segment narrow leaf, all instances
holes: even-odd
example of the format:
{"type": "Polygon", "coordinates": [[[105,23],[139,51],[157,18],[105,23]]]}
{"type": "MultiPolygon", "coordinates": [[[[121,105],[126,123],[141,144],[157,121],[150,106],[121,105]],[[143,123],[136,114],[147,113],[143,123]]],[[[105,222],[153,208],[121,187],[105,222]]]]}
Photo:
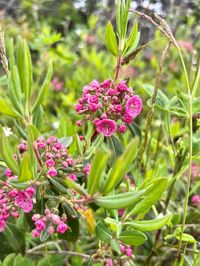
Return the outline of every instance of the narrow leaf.
{"type": "Polygon", "coordinates": [[[118,52],[118,48],[116,36],[113,29],[111,22],[109,21],[106,27],[106,30],[105,39],[108,50],[114,55],[116,56],[118,52]]]}
{"type": "Polygon", "coordinates": [[[40,91],[39,92],[38,98],[37,99],[33,107],[32,113],[36,112],[36,111],[42,102],[44,98],[47,93],[51,79],[52,75],[52,65],[50,62],[46,76],[40,91]]]}

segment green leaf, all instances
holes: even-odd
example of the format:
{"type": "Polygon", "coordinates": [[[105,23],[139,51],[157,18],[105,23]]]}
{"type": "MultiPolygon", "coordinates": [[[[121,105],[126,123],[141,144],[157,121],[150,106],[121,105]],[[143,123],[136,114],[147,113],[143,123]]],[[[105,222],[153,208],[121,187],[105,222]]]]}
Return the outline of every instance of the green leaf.
{"type": "Polygon", "coordinates": [[[117,0],[116,15],[116,19],[117,33],[120,39],[121,39],[121,22],[122,18],[121,9],[121,0],[117,0]]]}
{"type": "Polygon", "coordinates": [[[105,194],[109,192],[122,182],[126,173],[128,172],[131,163],[135,158],[136,156],[138,151],[137,146],[138,148],[138,142],[139,142],[137,138],[136,138],[132,140],[126,148],[124,153],[119,157],[118,158],[115,163],[108,176],[107,179],[103,185],[101,191],[105,194]]]}
{"type": "Polygon", "coordinates": [[[73,137],[71,136],[67,136],[69,137],[63,137],[58,140],[59,142],[67,148],[71,145],[73,141],[73,137]]]}
{"type": "Polygon", "coordinates": [[[16,254],[12,253],[7,256],[6,257],[3,262],[2,266],[13,266],[14,265],[14,261],[16,254]]]}
{"type": "Polygon", "coordinates": [[[31,167],[29,154],[26,152],[23,157],[22,161],[21,162],[19,176],[19,182],[24,182],[29,181],[33,179],[33,175],[31,167]]]}
{"type": "Polygon", "coordinates": [[[50,63],[48,69],[45,79],[43,83],[40,91],[32,110],[32,113],[36,112],[39,107],[41,104],[43,100],[47,93],[50,83],[52,75],[52,63],[50,63]]]}
{"type": "Polygon", "coordinates": [[[24,259],[22,255],[20,254],[18,254],[14,260],[14,262],[13,266],[25,266],[24,261],[24,259]]]}
{"type": "MultiPolygon", "coordinates": [[[[129,56],[133,53],[135,53],[133,52],[137,49],[140,39],[140,32],[138,32],[136,36],[135,40],[131,48],[129,49],[128,50],[124,55],[124,57],[128,57],[129,56]]],[[[138,51],[139,52],[141,49],[138,51]]]]}
{"type": "Polygon", "coordinates": [[[71,188],[72,188],[78,192],[83,195],[88,196],[87,191],[79,184],[72,180],[68,177],[66,177],[64,182],[65,182],[68,187],[71,188]]]}
{"type": "Polygon", "coordinates": [[[126,39],[125,47],[122,53],[122,54],[126,54],[129,50],[131,48],[132,48],[135,42],[137,36],[138,30],[138,23],[136,19],[133,26],[133,27],[129,36],[127,40],[126,39]]]}
{"type": "Polygon", "coordinates": [[[18,175],[19,171],[19,168],[17,162],[14,160],[13,155],[11,151],[10,146],[8,142],[7,138],[4,133],[3,130],[4,129],[1,129],[2,133],[1,131],[0,144],[0,151],[3,159],[7,165],[15,175],[18,175]]]}
{"type": "Polygon", "coordinates": [[[20,99],[19,99],[17,94],[16,93],[13,81],[10,79],[9,78],[8,85],[8,92],[9,98],[11,101],[13,106],[16,111],[16,112],[20,113],[21,116],[23,114],[23,110],[22,95],[20,99]]]}
{"type": "Polygon", "coordinates": [[[102,178],[106,165],[109,155],[109,153],[108,152],[104,152],[99,150],[95,155],[91,165],[91,169],[87,179],[88,180],[87,187],[88,192],[90,195],[94,195],[98,190],[99,185],[102,179],[102,178]]]}
{"type": "Polygon", "coordinates": [[[51,178],[49,175],[48,178],[51,183],[56,189],[59,193],[68,194],[68,190],[67,189],[64,185],[65,184],[63,180],[59,178],[51,178]]]}
{"type": "Polygon", "coordinates": [[[96,234],[97,238],[103,241],[110,241],[112,238],[112,233],[110,229],[101,221],[100,220],[97,224],[96,229],[96,234]]]}
{"type": "Polygon", "coordinates": [[[131,0],[125,0],[127,1],[122,1],[121,9],[122,7],[121,14],[121,19],[122,25],[121,23],[122,38],[125,39],[127,30],[128,18],[129,13],[130,5],[131,0]]]}
{"type": "Polygon", "coordinates": [[[25,105],[27,109],[27,105],[28,106],[31,93],[32,83],[32,65],[30,53],[28,46],[25,40],[24,40],[20,37],[18,37],[17,44],[17,65],[20,78],[21,85],[22,91],[25,95],[25,105]]]}
{"type": "Polygon", "coordinates": [[[139,221],[127,222],[123,224],[126,225],[133,227],[133,228],[144,232],[153,231],[157,230],[161,228],[165,225],[168,225],[170,222],[172,216],[171,215],[167,215],[165,216],[160,218],[152,219],[154,220],[139,221]]]}
{"type": "Polygon", "coordinates": [[[107,140],[109,148],[110,149],[112,153],[111,152],[112,161],[115,161],[117,158],[118,157],[123,154],[124,148],[120,141],[114,136],[110,136],[112,137],[108,137],[107,140]]]}
{"type": "Polygon", "coordinates": [[[13,224],[9,222],[7,222],[7,225],[3,233],[6,238],[8,242],[8,244],[13,250],[13,251],[17,252],[21,250],[24,247],[25,241],[23,233],[13,224]]]}
{"type": "Polygon", "coordinates": [[[64,234],[59,234],[58,238],[63,239],[70,241],[71,242],[76,242],[79,236],[80,227],[79,223],[79,219],[77,218],[72,218],[69,214],[68,216],[67,223],[70,228],[71,229],[67,230],[64,234]]]}
{"type": "Polygon", "coordinates": [[[133,230],[127,230],[129,231],[125,231],[121,233],[119,238],[124,244],[138,246],[143,244],[147,239],[146,235],[143,233],[139,231],[133,230]]]}
{"type": "Polygon", "coordinates": [[[135,191],[133,192],[127,192],[119,194],[117,194],[109,196],[101,197],[97,199],[94,201],[97,205],[106,209],[119,209],[128,207],[133,205],[137,203],[141,199],[144,194],[144,191],[135,191]]]}
{"type": "Polygon", "coordinates": [[[111,249],[115,251],[120,255],[121,253],[120,246],[118,241],[114,239],[111,239],[110,243],[111,249]]]}
{"type": "Polygon", "coordinates": [[[118,48],[116,36],[113,29],[111,22],[109,21],[106,27],[106,30],[105,39],[108,50],[114,55],[116,56],[118,52],[118,48]]]}
{"type": "Polygon", "coordinates": [[[48,255],[43,258],[38,262],[37,266],[60,266],[64,264],[64,256],[63,256],[60,254],[57,255],[55,254],[51,256],[49,255],[48,255]]]}
{"type": "Polygon", "coordinates": [[[167,188],[168,186],[168,182],[167,178],[158,178],[149,183],[149,187],[146,191],[144,197],[141,201],[137,203],[133,209],[131,209],[129,214],[127,216],[139,214],[143,214],[147,212],[161,197],[167,188]]]}
{"type": "Polygon", "coordinates": [[[20,116],[20,114],[12,110],[12,108],[6,103],[4,99],[0,98],[0,113],[6,115],[16,118],[19,118],[20,116]]]}

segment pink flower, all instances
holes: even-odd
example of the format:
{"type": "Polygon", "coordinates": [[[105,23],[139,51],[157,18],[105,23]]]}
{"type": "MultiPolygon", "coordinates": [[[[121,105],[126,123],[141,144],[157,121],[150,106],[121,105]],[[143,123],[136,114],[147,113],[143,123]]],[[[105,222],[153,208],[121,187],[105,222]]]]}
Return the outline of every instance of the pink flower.
{"type": "Polygon", "coordinates": [[[132,250],[129,246],[126,250],[126,255],[129,257],[133,256],[132,255],[132,250]]]}
{"type": "Polygon", "coordinates": [[[119,216],[123,216],[123,215],[125,211],[124,209],[119,209],[118,212],[119,216]]]}
{"type": "Polygon", "coordinates": [[[57,227],[56,230],[57,232],[62,234],[66,232],[65,231],[69,229],[68,224],[67,226],[64,222],[60,222],[57,227]]]}
{"type": "Polygon", "coordinates": [[[62,144],[58,142],[54,144],[54,147],[58,150],[60,150],[62,148],[62,144]]]}
{"type": "Polygon", "coordinates": [[[111,136],[112,135],[116,132],[117,127],[115,121],[110,119],[105,119],[101,120],[97,125],[96,128],[97,132],[107,137],[111,136]]]}
{"type": "Polygon", "coordinates": [[[84,166],[83,171],[87,177],[88,174],[89,176],[90,168],[91,170],[91,165],[92,164],[88,163],[84,166]]]}
{"type": "Polygon", "coordinates": [[[46,166],[49,167],[54,167],[55,163],[53,159],[49,159],[47,160],[46,161],[46,166]]]}
{"type": "Polygon", "coordinates": [[[192,203],[198,205],[200,204],[200,195],[196,195],[192,196],[192,203]]]}
{"type": "Polygon", "coordinates": [[[45,143],[41,142],[38,142],[37,145],[38,149],[42,149],[45,148],[46,144],[45,146],[45,143]]]}
{"type": "Polygon", "coordinates": [[[126,112],[130,117],[134,118],[139,115],[143,107],[142,101],[140,97],[136,95],[127,100],[126,105],[126,112]]]}
{"type": "Polygon", "coordinates": [[[57,224],[58,225],[61,221],[59,216],[55,214],[52,214],[51,219],[52,219],[52,223],[55,224],[57,224]]]}
{"type": "Polygon", "coordinates": [[[80,135],[79,137],[80,141],[82,141],[86,138],[84,136],[80,135]]]}
{"type": "Polygon", "coordinates": [[[5,171],[5,176],[7,177],[11,177],[13,175],[11,169],[7,168],[5,171]]]}
{"type": "Polygon", "coordinates": [[[41,220],[40,219],[36,221],[35,224],[37,230],[40,231],[44,230],[46,228],[46,224],[41,220]]]}
{"type": "Polygon", "coordinates": [[[79,120],[76,122],[77,126],[80,126],[78,127],[82,126],[82,120],[79,120]]]}
{"type": "Polygon", "coordinates": [[[50,136],[47,140],[46,142],[48,145],[57,141],[57,138],[53,136],[50,136]]]}
{"type": "Polygon", "coordinates": [[[122,118],[122,121],[128,124],[131,124],[133,120],[133,118],[126,113],[125,114],[122,118]]]}
{"type": "Polygon", "coordinates": [[[38,238],[40,236],[40,232],[36,229],[35,228],[32,232],[32,234],[34,238],[38,238]]]}
{"type": "Polygon", "coordinates": [[[128,87],[127,88],[126,82],[127,81],[124,80],[120,81],[117,87],[117,90],[120,91],[127,91],[128,87]]]}
{"type": "Polygon", "coordinates": [[[34,222],[40,219],[41,217],[41,215],[39,214],[34,214],[32,217],[32,221],[34,221],[34,222]]]}
{"type": "Polygon", "coordinates": [[[56,176],[57,174],[57,170],[53,167],[51,167],[48,171],[48,175],[52,177],[56,176]]]}
{"type": "Polygon", "coordinates": [[[48,230],[49,235],[53,235],[55,231],[54,227],[52,226],[50,226],[48,230]]]}
{"type": "Polygon", "coordinates": [[[106,260],[106,266],[113,266],[112,258],[111,260],[110,258],[106,260]]]}
{"type": "Polygon", "coordinates": [[[33,197],[35,195],[36,191],[34,187],[29,187],[25,190],[26,194],[30,197],[33,197]]]}
{"type": "Polygon", "coordinates": [[[121,252],[125,253],[126,249],[125,245],[121,244],[120,243],[120,248],[121,252]]]}
{"type": "Polygon", "coordinates": [[[22,142],[22,143],[18,145],[18,148],[20,152],[21,153],[25,152],[27,149],[27,143],[26,142],[22,142]]]}
{"type": "Polygon", "coordinates": [[[68,167],[68,163],[65,161],[63,161],[62,164],[66,169],[68,167]]]}
{"type": "Polygon", "coordinates": [[[6,222],[4,220],[0,220],[0,233],[3,232],[6,226],[6,222]]]}
{"type": "Polygon", "coordinates": [[[31,197],[27,195],[24,191],[19,191],[18,195],[15,197],[15,201],[16,205],[22,209],[23,209],[24,212],[27,213],[31,212],[33,208],[33,203],[31,197]]]}
{"type": "Polygon", "coordinates": [[[72,173],[69,174],[70,179],[72,179],[74,181],[78,180],[77,179],[76,175],[72,173]]]}
{"type": "Polygon", "coordinates": [[[118,126],[118,130],[121,134],[122,133],[126,132],[127,127],[124,125],[120,125],[118,126]]]}
{"type": "Polygon", "coordinates": [[[66,158],[68,159],[66,160],[69,165],[73,166],[75,163],[74,159],[69,157],[70,158],[66,158]]]}

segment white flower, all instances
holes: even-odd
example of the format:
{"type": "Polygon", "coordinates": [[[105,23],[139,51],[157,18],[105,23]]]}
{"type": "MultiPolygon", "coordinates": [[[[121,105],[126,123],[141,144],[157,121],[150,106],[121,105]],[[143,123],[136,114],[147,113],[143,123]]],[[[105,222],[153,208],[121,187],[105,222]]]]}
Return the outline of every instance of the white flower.
{"type": "Polygon", "coordinates": [[[11,136],[9,135],[13,134],[13,131],[12,133],[11,128],[5,127],[3,127],[3,130],[6,137],[11,136]]]}

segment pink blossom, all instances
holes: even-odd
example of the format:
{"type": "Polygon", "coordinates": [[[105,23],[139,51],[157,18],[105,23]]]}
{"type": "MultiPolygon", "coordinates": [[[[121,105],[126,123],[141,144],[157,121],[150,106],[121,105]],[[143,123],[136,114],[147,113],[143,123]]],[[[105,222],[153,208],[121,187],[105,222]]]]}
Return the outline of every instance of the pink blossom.
{"type": "Polygon", "coordinates": [[[35,224],[37,230],[40,231],[44,230],[46,228],[46,224],[43,222],[45,221],[43,221],[40,219],[36,221],[35,224]]]}
{"type": "Polygon", "coordinates": [[[50,152],[46,152],[46,158],[51,159],[53,156],[50,152]]]}
{"type": "Polygon", "coordinates": [[[55,136],[50,136],[47,140],[46,142],[49,146],[51,143],[55,143],[57,140],[57,138],[55,136]]]}
{"type": "Polygon", "coordinates": [[[121,244],[120,243],[120,248],[121,252],[125,253],[126,249],[125,245],[121,244]]]}
{"type": "Polygon", "coordinates": [[[130,117],[134,118],[139,115],[143,107],[141,98],[138,96],[136,95],[127,100],[126,107],[126,112],[130,117]]]}
{"type": "Polygon", "coordinates": [[[82,141],[86,138],[84,136],[80,135],[79,137],[80,141],[82,141]]]}
{"type": "Polygon", "coordinates": [[[57,227],[56,230],[57,232],[62,234],[66,232],[65,231],[69,229],[68,224],[67,226],[64,222],[60,222],[57,227]]]}
{"type": "Polygon", "coordinates": [[[27,195],[30,197],[33,197],[35,195],[36,191],[34,187],[29,187],[25,190],[26,194],[27,195]]]}
{"type": "Polygon", "coordinates": [[[27,149],[27,142],[22,142],[22,143],[18,145],[18,148],[20,152],[21,153],[25,152],[27,149]]]}
{"type": "Polygon", "coordinates": [[[131,124],[133,120],[133,118],[126,113],[125,114],[122,118],[122,121],[128,124],[131,124]]]}
{"type": "Polygon", "coordinates": [[[24,191],[19,191],[18,195],[15,197],[15,201],[16,205],[22,209],[23,209],[24,212],[27,213],[32,211],[33,207],[33,203],[31,197],[27,195],[24,191]]]}
{"type": "Polygon", "coordinates": [[[78,180],[77,179],[76,175],[72,173],[70,173],[69,176],[69,178],[73,180],[74,181],[78,180]]]}
{"type": "Polygon", "coordinates": [[[79,120],[76,122],[77,126],[80,126],[78,127],[82,126],[82,120],[79,120]]]}
{"type": "Polygon", "coordinates": [[[119,209],[118,212],[119,216],[123,216],[123,215],[125,211],[124,209],[119,209]]]}
{"type": "Polygon", "coordinates": [[[62,148],[62,144],[58,142],[54,144],[54,147],[58,150],[60,150],[62,148]]]}
{"type": "Polygon", "coordinates": [[[59,216],[55,214],[52,214],[51,218],[53,223],[58,225],[61,221],[59,216]]]}
{"type": "Polygon", "coordinates": [[[46,144],[45,146],[45,143],[41,142],[38,142],[37,145],[38,149],[42,149],[45,148],[46,144]]]}
{"type": "Polygon", "coordinates": [[[89,175],[90,169],[91,169],[91,165],[92,164],[88,163],[84,166],[83,170],[86,176],[89,175]]]}
{"type": "Polygon", "coordinates": [[[113,266],[113,262],[112,259],[108,258],[110,259],[106,259],[106,266],[113,266]]]}
{"type": "Polygon", "coordinates": [[[34,238],[38,238],[40,236],[40,232],[36,229],[35,228],[32,232],[32,234],[34,238]]]}
{"type": "Polygon", "coordinates": [[[118,130],[121,134],[122,133],[126,132],[127,128],[125,125],[120,125],[118,126],[118,130]]]}
{"type": "Polygon", "coordinates": [[[0,219],[0,233],[3,232],[6,226],[6,222],[5,221],[0,219]]]}
{"type": "Polygon", "coordinates": [[[126,255],[129,257],[133,256],[132,255],[132,250],[129,246],[126,250],[126,255]]]}
{"type": "Polygon", "coordinates": [[[70,158],[66,158],[68,159],[66,160],[69,165],[73,166],[75,163],[74,159],[69,157],[70,158]]]}
{"type": "Polygon", "coordinates": [[[200,204],[200,195],[193,195],[192,198],[192,203],[198,205],[200,204]]]}
{"type": "Polygon", "coordinates": [[[11,169],[7,168],[5,171],[5,176],[7,177],[11,177],[13,175],[11,169]]]}
{"type": "Polygon", "coordinates": [[[49,235],[53,235],[55,231],[54,227],[52,226],[50,226],[48,230],[49,235]]]}
{"type": "Polygon", "coordinates": [[[117,85],[117,90],[120,91],[127,91],[127,88],[126,81],[122,80],[124,81],[119,82],[118,87],[117,85]]]}
{"type": "Polygon", "coordinates": [[[62,164],[66,169],[68,167],[68,163],[65,161],[63,161],[62,164]]]}
{"type": "Polygon", "coordinates": [[[104,119],[102,120],[97,124],[96,128],[97,132],[107,137],[108,137],[114,134],[115,133],[117,128],[116,123],[114,120],[108,119],[104,119]]]}
{"type": "Polygon", "coordinates": [[[48,171],[48,175],[52,177],[56,176],[57,174],[57,170],[53,167],[51,167],[48,171]]]}
{"type": "Polygon", "coordinates": [[[47,160],[46,161],[46,166],[49,167],[54,167],[55,163],[53,159],[49,159],[47,160]]]}
{"type": "Polygon", "coordinates": [[[40,219],[41,217],[41,215],[39,214],[34,214],[32,217],[32,221],[34,221],[34,222],[40,219]]]}

